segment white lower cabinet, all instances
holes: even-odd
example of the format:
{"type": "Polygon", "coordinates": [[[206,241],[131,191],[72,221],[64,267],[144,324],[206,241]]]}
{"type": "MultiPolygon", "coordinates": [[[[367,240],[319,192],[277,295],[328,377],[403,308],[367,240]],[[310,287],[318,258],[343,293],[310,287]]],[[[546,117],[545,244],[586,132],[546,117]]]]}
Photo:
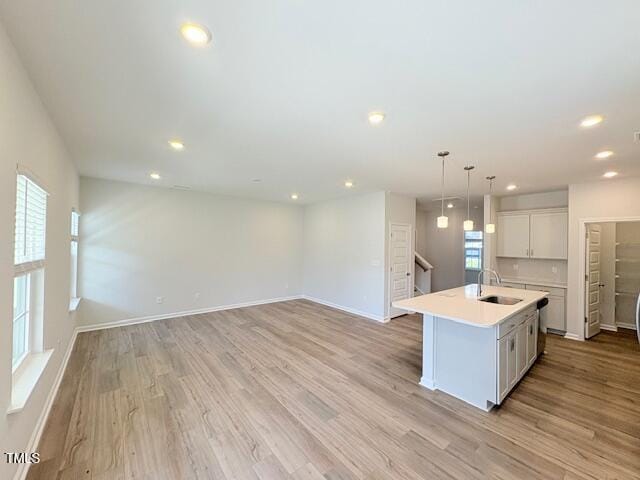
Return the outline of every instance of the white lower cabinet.
{"type": "Polygon", "coordinates": [[[514,319],[508,319],[501,325],[507,325],[512,328],[497,328],[498,339],[497,344],[497,403],[500,403],[534,363],[536,358],[537,338],[537,316],[534,309],[517,315],[514,319]]]}

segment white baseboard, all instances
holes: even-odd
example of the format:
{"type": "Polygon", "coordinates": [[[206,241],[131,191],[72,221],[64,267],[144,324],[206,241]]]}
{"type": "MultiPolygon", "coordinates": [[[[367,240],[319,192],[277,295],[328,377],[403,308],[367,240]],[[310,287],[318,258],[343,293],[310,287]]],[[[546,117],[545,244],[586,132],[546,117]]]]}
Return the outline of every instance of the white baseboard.
{"type": "Polygon", "coordinates": [[[435,383],[433,380],[425,378],[426,377],[421,377],[419,384],[424,387],[431,390],[435,390],[436,388],[435,383]]]}
{"type": "Polygon", "coordinates": [[[390,319],[385,317],[361,311],[348,307],[340,305],[314,297],[306,295],[302,295],[301,298],[320,304],[356,315],[382,323],[386,323],[390,321],[390,319]]]}
{"type": "Polygon", "coordinates": [[[584,341],[584,338],[582,338],[577,334],[566,332],[564,336],[565,339],[567,339],[579,341],[584,341]]]}
{"type": "MultiPolygon", "coordinates": [[[[45,427],[52,407],[57,394],[69,360],[75,344],[79,330],[75,328],[66,350],[62,361],[55,378],[40,415],[37,421],[33,432],[24,452],[36,452],[43,432],[45,427]]],[[[14,480],[24,480],[28,473],[29,468],[31,464],[30,463],[20,464],[14,476],[14,480]]]]}
{"type": "Polygon", "coordinates": [[[126,319],[122,320],[104,323],[79,326],[77,331],[83,332],[113,328],[150,322],[161,320],[208,313],[220,311],[240,308],[281,302],[305,298],[301,295],[291,296],[254,301],[225,305],[217,306],[187,311],[175,312],[164,314],[126,319]]]}
{"type": "Polygon", "coordinates": [[[618,322],[617,325],[618,328],[621,328],[635,330],[637,329],[636,325],[633,323],[622,323],[618,322]]]}
{"type": "Polygon", "coordinates": [[[601,330],[616,332],[618,331],[618,327],[616,325],[602,324],[602,322],[600,326],[601,330]]]}

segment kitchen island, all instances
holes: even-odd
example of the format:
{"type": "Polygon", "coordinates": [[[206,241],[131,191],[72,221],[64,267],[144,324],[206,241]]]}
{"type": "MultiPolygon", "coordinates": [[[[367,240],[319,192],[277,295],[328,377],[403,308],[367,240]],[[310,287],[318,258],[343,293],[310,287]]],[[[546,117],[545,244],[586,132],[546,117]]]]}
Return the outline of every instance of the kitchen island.
{"type": "Polygon", "coordinates": [[[423,314],[423,369],[420,384],[427,388],[441,390],[486,411],[500,403],[535,362],[538,330],[537,302],[548,295],[547,292],[482,285],[482,295],[478,297],[476,284],[461,287],[393,302],[393,307],[423,314]]]}

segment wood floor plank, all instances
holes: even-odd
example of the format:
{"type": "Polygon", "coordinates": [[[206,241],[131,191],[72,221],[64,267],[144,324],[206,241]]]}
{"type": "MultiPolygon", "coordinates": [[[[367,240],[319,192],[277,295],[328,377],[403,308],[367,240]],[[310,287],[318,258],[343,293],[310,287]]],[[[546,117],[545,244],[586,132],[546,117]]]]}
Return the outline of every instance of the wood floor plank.
{"type": "Polygon", "coordinates": [[[307,480],[536,479],[545,480],[640,479],[640,347],[632,332],[602,333],[589,342],[576,342],[548,335],[547,352],[500,407],[485,413],[441,392],[432,392],[419,386],[422,349],[421,316],[402,316],[384,325],[304,300],[286,302],[199,315],[79,334],[39,446],[42,462],[31,467],[28,479],[162,480],[191,479],[307,480]]]}

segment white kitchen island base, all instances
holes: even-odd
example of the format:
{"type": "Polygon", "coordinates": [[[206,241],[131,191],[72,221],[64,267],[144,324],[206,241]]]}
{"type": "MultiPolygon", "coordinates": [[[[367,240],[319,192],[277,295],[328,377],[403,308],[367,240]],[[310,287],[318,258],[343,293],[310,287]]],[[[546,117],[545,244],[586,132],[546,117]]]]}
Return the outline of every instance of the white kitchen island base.
{"type": "MultiPolygon", "coordinates": [[[[512,306],[481,303],[475,295],[475,284],[472,290],[468,288],[456,289],[397,302],[395,306],[423,313],[423,369],[420,385],[432,390],[440,390],[486,411],[500,403],[534,363],[536,358],[538,327],[536,304],[547,293],[508,289],[508,295],[523,300],[512,306]],[[455,318],[451,318],[456,303],[464,302],[455,318]],[[425,311],[429,309],[440,313],[425,311]]],[[[486,295],[506,295],[500,287],[486,287],[486,295]]]]}

